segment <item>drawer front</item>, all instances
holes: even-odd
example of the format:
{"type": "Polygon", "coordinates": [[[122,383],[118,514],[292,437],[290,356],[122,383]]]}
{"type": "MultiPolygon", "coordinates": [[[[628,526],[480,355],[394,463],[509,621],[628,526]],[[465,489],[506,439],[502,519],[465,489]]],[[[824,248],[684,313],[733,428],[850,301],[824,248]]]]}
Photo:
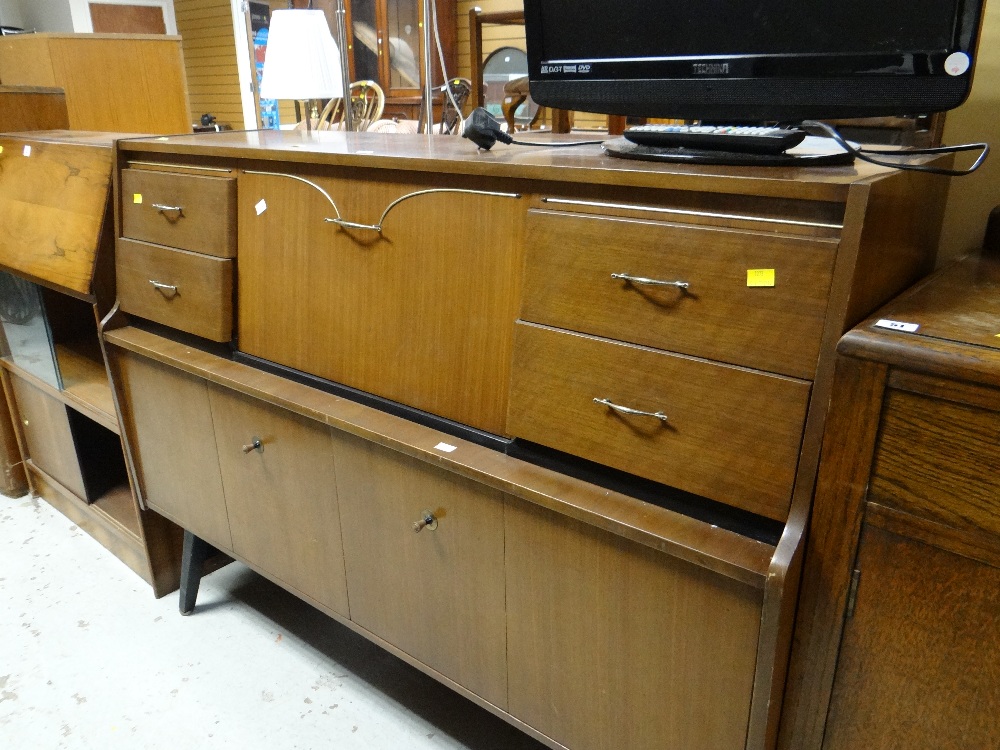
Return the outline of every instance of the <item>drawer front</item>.
{"type": "Polygon", "coordinates": [[[786,518],[797,463],[810,390],[810,383],[524,323],[517,323],[508,428],[513,435],[774,519],[786,518]],[[616,405],[647,412],[662,412],[668,419],[622,413],[594,399],[605,399],[616,405]]]}
{"type": "Polygon", "coordinates": [[[231,340],[233,324],[233,261],[122,239],[118,241],[116,262],[117,290],[122,310],[214,341],[225,342],[231,340]]]}
{"type": "Polygon", "coordinates": [[[529,321],[807,379],[814,377],[836,251],[836,242],[737,230],[672,225],[667,223],[532,210],[528,217],[525,286],[521,317],[529,321]],[[748,270],[774,270],[774,286],[748,286],[748,270]],[[648,280],[685,283],[686,288],[615,278],[618,273],[648,280]]]}
{"type": "Polygon", "coordinates": [[[959,529],[984,531],[993,535],[1000,535],[1000,412],[903,391],[889,390],[886,400],[870,485],[869,500],[959,529]]]}
{"type": "Polygon", "coordinates": [[[176,174],[143,170],[125,169],[122,173],[122,236],[221,257],[236,257],[236,179],[176,174]]]}

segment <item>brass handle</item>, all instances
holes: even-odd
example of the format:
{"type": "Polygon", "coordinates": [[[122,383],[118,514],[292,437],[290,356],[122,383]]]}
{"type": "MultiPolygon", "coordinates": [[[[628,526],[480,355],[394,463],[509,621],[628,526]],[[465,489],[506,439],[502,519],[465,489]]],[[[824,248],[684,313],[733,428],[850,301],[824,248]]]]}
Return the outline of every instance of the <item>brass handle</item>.
{"type": "Polygon", "coordinates": [[[594,398],[593,401],[606,406],[617,412],[632,415],[654,417],[665,423],[668,419],[667,415],[659,411],[653,412],[639,410],[616,404],[606,399],[598,398],[594,398]]]}
{"type": "Polygon", "coordinates": [[[242,445],[242,451],[245,455],[256,450],[261,453],[263,452],[264,448],[263,444],[258,437],[253,437],[251,443],[246,445],[242,445]]]}
{"type": "Polygon", "coordinates": [[[173,299],[178,293],[178,287],[174,285],[170,285],[159,282],[149,278],[149,283],[156,289],[163,294],[166,299],[173,299]]]}
{"type": "Polygon", "coordinates": [[[412,526],[414,532],[418,533],[425,527],[431,530],[435,530],[437,528],[438,522],[432,512],[428,510],[421,511],[421,518],[413,523],[412,526]]]}
{"type": "Polygon", "coordinates": [[[635,276],[625,273],[612,273],[610,278],[624,280],[632,284],[675,287],[686,291],[690,286],[688,282],[680,281],[667,281],[635,276]]]}

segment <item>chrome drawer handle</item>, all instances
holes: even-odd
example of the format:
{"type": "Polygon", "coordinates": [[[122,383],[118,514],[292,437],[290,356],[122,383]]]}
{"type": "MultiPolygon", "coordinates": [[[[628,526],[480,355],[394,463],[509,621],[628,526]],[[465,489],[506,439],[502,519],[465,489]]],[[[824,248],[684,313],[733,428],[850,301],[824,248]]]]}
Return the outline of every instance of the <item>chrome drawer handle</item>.
{"type": "Polygon", "coordinates": [[[263,443],[259,438],[255,436],[250,444],[244,445],[242,447],[242,452],[245,454],[255,451],[262,453],[264,449],[263,443]]]}
{"type": "Polygon", "coordinates": [[[178,293],[178,288],[174,285],[169,285],[150,279],[149,283],[162,294],[167,299],[173,299],[178,293]]]}
{"type": "Polygon", "coordinates": [[[179,215],[183,213],[183,207],[179,206],[171,206],[163,204],[157,203],[152,203],[151,206],[157,210],[162,213],[171,212],[175,212],[179,215]]]}
{"type": "Polygon", "coordinates": [[[664,286],[674,287],[685,290],[690,286],[688,282],[680,281],[666,281],[634,276],[626,273],[612,273],[610,278],[624,280],[630,283],[643,285],[664,286]]]}
{"type": "Polygon", "coordinates": [[[632,415],[653,417],[658,419],[662,422],[668,421],[668,416],[659,411],[653,412],[639,410],[616,404],[606,399],[594,398],[593,401],[606,406],[617,412],[632,415]]]}

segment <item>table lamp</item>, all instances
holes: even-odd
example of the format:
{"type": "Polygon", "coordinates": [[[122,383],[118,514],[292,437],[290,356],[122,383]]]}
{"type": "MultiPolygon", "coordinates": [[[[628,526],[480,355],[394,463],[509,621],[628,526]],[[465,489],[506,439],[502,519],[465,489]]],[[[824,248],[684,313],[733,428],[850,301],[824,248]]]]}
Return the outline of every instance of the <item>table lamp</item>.
{"type": "MultiPolygon", "coordinates": [[[[272,11],[260,89],[260,97],[268,99],[292,99],[304,102],[314,99],[328,99],[345,96],[340,53],[332,36],[323,11],[318,9],[288,9],[272,11]]],[[[311,118],[308,107],[304,106],[307,130],[311,130],[311,118]]]]}

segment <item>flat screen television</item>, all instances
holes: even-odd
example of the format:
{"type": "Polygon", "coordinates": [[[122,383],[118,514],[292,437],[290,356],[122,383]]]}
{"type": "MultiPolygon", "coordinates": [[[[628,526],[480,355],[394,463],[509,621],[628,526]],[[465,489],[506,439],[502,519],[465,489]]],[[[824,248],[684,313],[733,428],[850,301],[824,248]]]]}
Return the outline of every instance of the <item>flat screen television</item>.
{"type": "Polygon", "coordinates": [[[922,114],[951,109],[962,103],[969,93],[984,0],[523,0],[531,97],[540,104],[563,109],[611,114],[704,120],[731,123],[754,121],[796,122],[801,120],[922,114]]]}

